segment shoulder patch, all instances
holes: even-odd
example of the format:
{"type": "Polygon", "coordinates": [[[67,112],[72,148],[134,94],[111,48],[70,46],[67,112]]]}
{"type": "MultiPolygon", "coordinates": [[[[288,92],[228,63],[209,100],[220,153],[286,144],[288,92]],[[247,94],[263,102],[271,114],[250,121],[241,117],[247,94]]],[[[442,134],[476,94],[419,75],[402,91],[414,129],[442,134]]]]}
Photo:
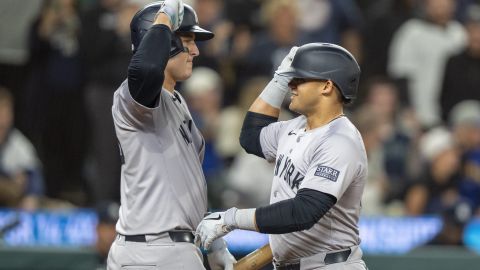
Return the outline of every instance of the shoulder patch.
{"type": "Polygon", "coordinates": [[[319,165],[316,170],[314,175],[317,176],[325,178],[334,182],[336,182],[338,178],[339,172],[339,171],[330,167],[326,166],[319,165]]]}

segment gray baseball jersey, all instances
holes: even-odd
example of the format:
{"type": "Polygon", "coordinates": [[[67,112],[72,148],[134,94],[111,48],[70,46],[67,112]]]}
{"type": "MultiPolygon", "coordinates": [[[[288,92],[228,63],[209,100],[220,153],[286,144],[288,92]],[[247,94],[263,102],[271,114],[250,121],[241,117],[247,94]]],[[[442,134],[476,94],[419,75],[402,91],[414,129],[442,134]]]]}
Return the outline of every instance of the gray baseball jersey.
{"type": "Polygon", "coordinates": [[[292,120],[274,123],[262,129],[260,139],[263,152],[268,161],[275,162],[274,176],[272,186],[270,202],[273,203],[295,197],[298,190],[302,188],[307,188],[330,194],[337,198],[337,202],[311,229],[286,234],[270,235],[270,242],[274,257],[278,260],[287,260],[310,256],[319,253],[332,250],[337,250],[360,244],[359,231],[357,226],[361,207],[361,199],[367,175],[367,157],[361,135],[347,117],[340,117],[323,126],[305,132],[306,116],[300,116],[292,120]]]}
{"type": "Polygon", "coordinates": [[[117,232],[125,235],[148,234],[155,234],[175,229],[185,229],[194,230],[203,217],[207,209],[207,197],[206,184],[201,165],[204,153],[204,140],[200,132],[193,122],[185,102],[178,92],[174,95],[164,89],[161,91],[156,108],[148,108],[136,102],[130,95],[126,79],[115,93],[112,111],[116,132],[122,154],[121,185],[121,206],[119,212],[119,219],[116,225],[117,232]]]}

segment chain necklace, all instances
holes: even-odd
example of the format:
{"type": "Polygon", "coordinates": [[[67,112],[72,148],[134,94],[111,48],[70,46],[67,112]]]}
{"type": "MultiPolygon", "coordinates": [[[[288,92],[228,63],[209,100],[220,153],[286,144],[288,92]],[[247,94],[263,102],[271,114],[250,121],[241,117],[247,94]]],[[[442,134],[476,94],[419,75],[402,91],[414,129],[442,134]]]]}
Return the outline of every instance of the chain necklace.
{"type": "Polygon", "coordinates": [[[341,117],[345,116],[345,114],[343,113],[341,113],[335,117],[325,124],[328,124],[341,117]]]}

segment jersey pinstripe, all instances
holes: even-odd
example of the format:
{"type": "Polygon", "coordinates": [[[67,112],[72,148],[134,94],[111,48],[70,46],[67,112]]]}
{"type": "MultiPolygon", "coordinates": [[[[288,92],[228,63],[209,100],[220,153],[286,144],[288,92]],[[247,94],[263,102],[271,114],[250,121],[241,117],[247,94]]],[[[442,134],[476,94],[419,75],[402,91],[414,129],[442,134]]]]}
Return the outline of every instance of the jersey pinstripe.
{"type": "Polygon", "coordinates": [[[323,126],[305,132],[306,117],[300,116],[292,120],[274,123],[262,129],[260,139],[263,152],[269,162],[275,162],[275,166],[270,201],[272,203],[295,197],[298,190],[302,188],[309,188],[333,195],[337,198],[337,202],[311,229],[286,234],[270,235],[270,242],[274,257],[278,260],[286,260],[304,257],[331,250],[337,250],[360,244],[359,232],[357,227],[361,206],[361,199],[367,175],[367,158],[362,139],[358,131],[346,117],[340,117],[323,126]]]}
{"type": "Polygon", "coordinates": [[[121,169],[121,206],[119,212],[119,219],[116,225],[117,232],[125,235],[148,234],[154,234],[176,229],[185,229],[194,230],[203,217],[207,209],[207,197],[206,184],[201,165],[204,153],[204,141],[200,132],[193,122],[185,102],[177,91],[174,95],[163,88],[161,92],[155,108],[147,108],[136,102],[130,95],[126,79],[115,93],[112,111],[116,133],[124,162],[121,169]]]}

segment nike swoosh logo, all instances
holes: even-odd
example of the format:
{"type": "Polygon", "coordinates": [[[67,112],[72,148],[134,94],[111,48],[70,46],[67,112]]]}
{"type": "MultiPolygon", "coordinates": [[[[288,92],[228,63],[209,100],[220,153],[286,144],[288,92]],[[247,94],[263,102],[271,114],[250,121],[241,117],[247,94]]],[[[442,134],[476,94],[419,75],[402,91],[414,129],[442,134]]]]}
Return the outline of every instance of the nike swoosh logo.
{"type": "Polygon", "coordinates": [[[220,220],[221,218],[221,217],[219,214],[217,217],[213,217],[205,218],[207,220],[220,220]]]}
{"type": "Polygon", "coordinates": [[[295,133],[292,131],[291,130],[288,134],[288,136],[293,135],[297,135],[297,133],[295,133]]]}

